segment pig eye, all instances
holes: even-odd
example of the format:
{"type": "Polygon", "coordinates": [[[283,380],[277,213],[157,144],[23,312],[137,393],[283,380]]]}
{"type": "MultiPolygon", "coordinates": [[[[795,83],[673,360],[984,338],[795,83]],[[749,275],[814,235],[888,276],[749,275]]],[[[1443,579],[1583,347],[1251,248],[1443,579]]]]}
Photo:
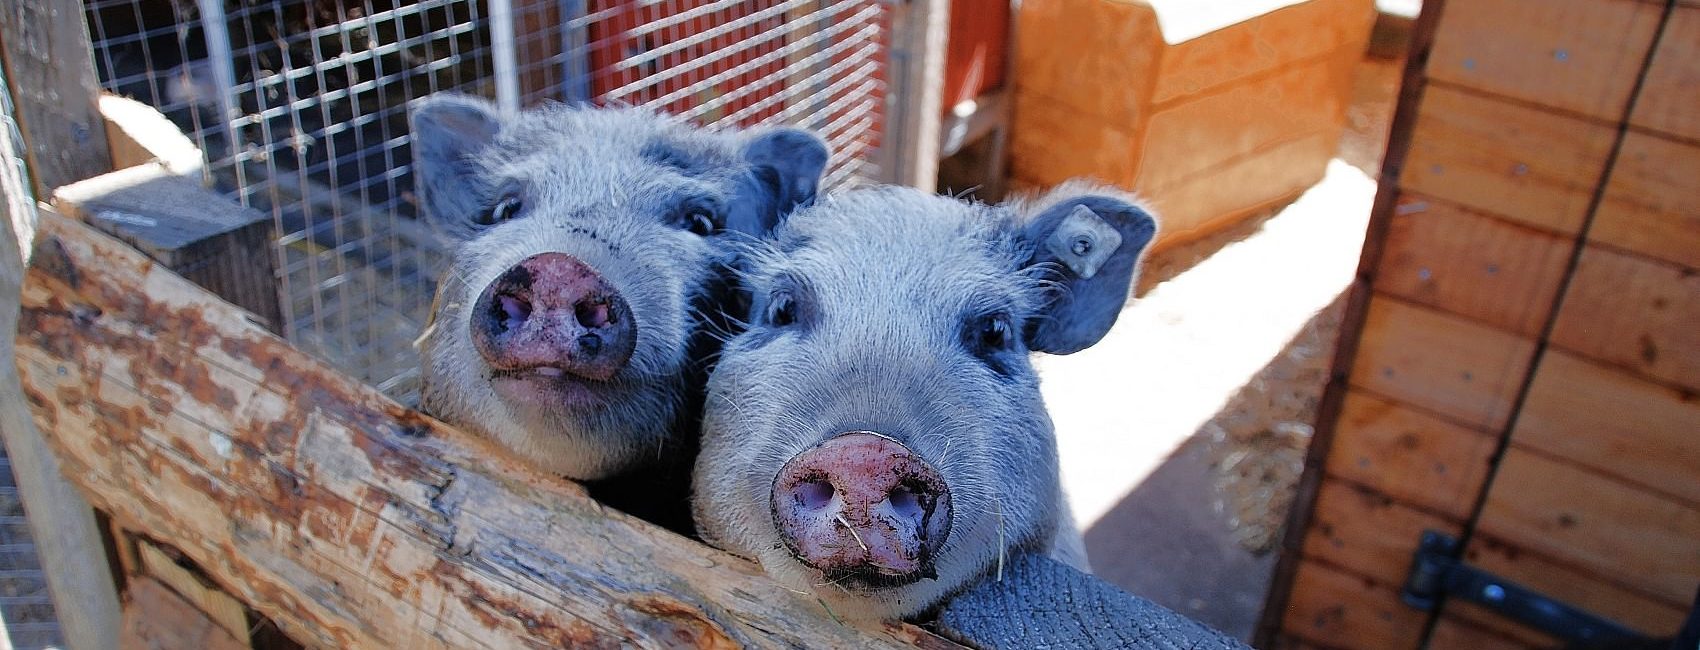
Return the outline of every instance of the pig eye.
{"type": "Polygon", "coordinates": [[[976,344],[977,349],[984,352],[994,352],[1008,349],[1013,343],[1013,330],[1009,317],[1004,313],[986,315],[978,318],[970,334],[972,342],[976,344]]]}
{"type": "Polygon", "coordinates": [[[712,216],[706,209],[697,208],[688,212],[685,217],[685,225],[689,231],[700,236],[708,236],[719,230],[712,216]]]}
{"type": "Polygon", "coordinates": [[[488,226],[497,224],[515,217],[523,206],[523,202],[518,196],[505,196],[488,210],[478,215],[475,220],[479,225],[488,226]]]}
{"type": "Polygon", "coordinates": [[[796,322],[796,308],[794,298],[787,292],[779,292],[774,294],[770,300],[767,311],[767,322],[774,327],[784,327],[796,322]]]}

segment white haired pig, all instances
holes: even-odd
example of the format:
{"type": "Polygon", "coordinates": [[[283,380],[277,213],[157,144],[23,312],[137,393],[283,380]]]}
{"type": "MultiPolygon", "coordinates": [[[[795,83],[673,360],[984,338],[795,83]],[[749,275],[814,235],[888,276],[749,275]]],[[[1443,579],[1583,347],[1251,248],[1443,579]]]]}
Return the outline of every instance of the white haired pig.
{"type": "MultiPolygon", "coordinates": [[[[705,318],[717,312],[731,282],[723,269],[733,234],[763,235],[791,209],[812,202],[828,153],[820,138],[799,129],[779,128],[750,133],[710,132],[646,110],[545,107],[506,117],[485,99],[439,94],[414,103],[411,115],[418,195],[426,218],[449,244],[453,259],[438,288],[431,321],[418,343],[423,363],[422,408],[433,415],[492,439],[546,470],[583,481],[628,477],[630,485],[653,486],[669,465],[677,467],[676,508],[682,513],[707,367],[719,342],[705,318]]],[[[623,507],[638,498],[615,488],[598,494],[623,507]]]]}
{"type": "Polygon", "coordinates": [[[693,511],[700,532],[713,543],[757,559],[769,574],[796,590],[811,590],[837,614],[864,619],[915,616],[993,569],[1006,553],[1038,550],[1085,570],[1084,550],[1060,486],[1055,437],[1028,353],[1069,354],[1093,345],[1109,330],[1127,299],[1141,255],[1156,232],[1155,219],[1132,198],[1111,189],[1072,182],[1038,199],[995,206],[967,203],[906,188],[865,188],[826,198],[784,220],[770,240],[751,247],[740,283],[752,300],[749,328],[728,342],[711,377],[694,480],[693,511]]]}

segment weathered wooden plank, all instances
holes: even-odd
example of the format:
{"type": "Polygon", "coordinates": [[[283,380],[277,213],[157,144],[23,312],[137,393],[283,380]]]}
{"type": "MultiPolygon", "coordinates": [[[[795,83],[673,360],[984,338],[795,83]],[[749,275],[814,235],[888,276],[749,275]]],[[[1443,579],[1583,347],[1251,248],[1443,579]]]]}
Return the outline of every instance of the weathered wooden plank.
{"type": "Polygon", "coordinates": [[[1351,384],[1448,417],[1484,431],[1503,429],[1531,358],[1535,344],[1526,339],[1452,315],[1379,296],[1372,299],[1351,374],[1351,384]]]}
{"type": "Polygon", "coordinates": [[[189,649],[194,648],[205,650],[245,650],[251,646],[240,641],[179,595],[152,578],[138,577],[129,582],[124,605],[124,625],[122,638],[118,646],[124,650],[189,649]]]}
{"type": "Polygon", "coordinates": [[[813,600],[766,579],[755,565],[602,508],[574,484],[541,474],[500,449],[400,407],[370,388],[357,385],[249,322],[243,312],[210,296],[119,243],[58,215],[45,215],[23,302],[19,365],[32,411],[72,476],[89,496],[132,529],[173,544],[228,590],[305,644],[324,647],[473,647],[494,645],[895,647],[935,639],[907,626],[872,627],[840,622],[813,600]]]}
{"type": "Polygon", "coordinates": [[[1591,573],[1621,581],[1673,605],[1685,606],[1693,597],[1695,585],[1700,583],[1700,508],[1628,486],[1603,476],[1512,445],[1501,462],[1478,523],[1478,532],[1501,539],[1505,544],[1533,551],[1591,573]]]}
{"type": "MultiPolygon", "coordinates": [[[[1471,564],[1559,600],[1618,622],[1648,635],[1658,636],[1674,634],[1686,613],[1685,609],[1612,584],[1598,577],[1561,564],[1487,534],[1474,537],[1462,557],[1471,564]]],[[[1622,578],[1638,581],[1641,576],[1623,573],[1622,578]]],[[[1495,629],[1504,629],[1508,625],[1494,625],[1495,629]]],[[[1531,636],[1537,640],[1541,635],[1537,634],[1531,636]]]]}
{"type": "Polygon", "coordinates": [[[1693,270],[1592,246],[1585,249],[1565,296],[1551,338],[1555,346],[1636,371],[1641,374],[1700,392],[1700,275],[1693,270]]]}
{"type": "Polygon", "coordinates": [[[1621,119],[1660,20],[1661,6],[1635,0],[1476,0],[1450,5],[1442,20],[1427,67],[1431,78],[1612,121],[1621,119]]]}
{"type": "MultiPolygon", "coordinates": [[[[1630,250],[1691,268],[1700,268],[1700,181],[1700,146],[1683,143],[1631,130],[1625,134],[1622,148],[1610,174],[1602,201],[1589,231],[1590,240],[1630,250]]],[[[1700,89],[1700,68],[1697,68],[1695,85],[1700,89]]],[[[1700,106],[1700,96],[1689,106],[1700,106]]],[[[1700,41],[1700,32],[1693,37],[1700,41]]]]}
{"type": "Polygon", "coordinates": [[[1374,579],[1382,584],[1401,585],[1409,570],[1413,553],[1424,530],[1437,530],[1456,536],[1461,530],[1460,524],[1404,506],[1384,495],[1336,480],[1327,480],[1320,489],[1309,533],[1304,546],[1305,555],[1374,579]]]}
{"type": "Polygon", "coordinates": [[[1512,435],[1517,444],[1560,457],[1635,484],[1651,487],[1700,507],[1700,400],[1690,393],[1656,385],[1619,370],[1610,369],[1556,349],[1549,349],[1539,363],[1528,395],[1512,435]]]}
{"type": "Polygon", "coordinates": [[[1682,0],[1676,5],[1648,69],[1630,121],[1634,125],[1682,137],[1700,143],[1700,111],[1693,110],[1700,102],[1700,3],[1682,0]]]}
{"type": "Polygon", "coordinates": [[[0,80],[10,91],[36,196],[46,196],[58,186],[104,173],[112,169],[103,124],[95,102],[99,91],[82,3],[69,0],[0,3],[0,60],[4,65],[0,80]]]}
{"type": "Polygon", "coordinates": [[[1563,234],[1578,233],[1616,134],[1615,130],[1605,125],[1530,108],[1436,83],[1429,85],[1419,112],[1411,149],[1399,180],[1402,187],[1563,234]]]}
{"type": "Polygon", "coordinates": [[[1378,291],[1413,302],[1468,317],[1529,338],[1538,338],[1547,321],[1570,260],[1573,243],[1570,239],[1478,213],[1446,201],[1412,193],[1404,194],[1389,225],[1383,254],[1374,282],[1378,291]]]}
{"type": "MultiPolygon", "coordinates": [[[[18,486],[18,493],[27,510],[27,520],[66,644],[79,650],[115,647],[122,620],[118,597],[106,559],[98,526],[90,506],[60,472],[60,466],[27,411],[16,372],[0,371],[0,430],[18,486]]],[[[37,210],[19,172],[5,94],[0,92],[0,313],[0,359],[11,359],[19,315],[18,298],[24,274],[24,255],[33,244],[37,210]]]]}
{"type": "Polygon", "coordinates": [[[1494,437],[1358,390],[1350,390],[1345,398],[1325,466],[1328,474],[1374,489],[1395,499],[1445,514],[1462,521],[1470,516],[1484,483],[1495,447],[1494,437]]]}
{"type": "Polygon", "coordinates": [[[1396,592],[1397,585],[1388,585],[1307,559],[1298,568],[1284,617],[1284,632],[1324,646],[1375,648],[1389,650],[1417,647],[1427,614],[1402,604],[1396,592]]]}
{"type": "MultiPolygon", "coordinates": [[[[232,639],[246,645],[248,640],[248,623],[244,606],[227,593],[211,585],[205,584],[203,579],[186,568],[179,565],[158,546],[145,540],[136,540],[136,548],[143,574],[137,582],[156,582],[169,587],[212,622],[226,631],[232,639]]],[[[126,590],[133,601],[135,587],[131,586],[126,590]]]]}

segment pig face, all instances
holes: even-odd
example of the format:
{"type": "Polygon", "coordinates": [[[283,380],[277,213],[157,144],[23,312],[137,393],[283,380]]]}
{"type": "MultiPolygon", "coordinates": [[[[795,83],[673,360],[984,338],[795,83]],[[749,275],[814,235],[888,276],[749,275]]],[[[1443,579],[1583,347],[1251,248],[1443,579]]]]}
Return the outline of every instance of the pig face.
{"type": "Polygon", "coordinates": [[[1096,343],[1108,330],[1125,302],[1141,254],[1155,233],[1155,220],[1129,197],[1102,188],[1072,183],[1038,200],[997,206],[969,204],[904,188],[857,190],[831,197],[788,218],[769,241],[750,246],[741,285],[752,301],[749,328],[728,342],[709,381],[702,444],[694,477],[693,511],[701,533],[712,542],[758,559],[769,574],[799,590],[811,590],[842,617],[893,618],[918,614],[992,568],[1012,549],[1049,552],[1063,560],[1079,542],[1060,490],[1054,436],[1028,352],[1072,353],[1096,343]]]}
{"type": "Polygon", "coordinates": [[[694,435],[705,362],[717,343],[703,323],[727,285],[720,272],[730,238],[763,234],[791,208],[811,202],[828,153],[819,138],[797,129],[775,129],[751,135],[706,132],[643,110],[547,107],[506,118],[483,99],[436,95],[412,106],[418,195],[428,220],[450,245],[453,260],[439,285],[431,321],[418,343],[423,359],[422,407],[430,413],[495,440],[546,469],[583,481],[606,478],[667,457],[694,435]]]}

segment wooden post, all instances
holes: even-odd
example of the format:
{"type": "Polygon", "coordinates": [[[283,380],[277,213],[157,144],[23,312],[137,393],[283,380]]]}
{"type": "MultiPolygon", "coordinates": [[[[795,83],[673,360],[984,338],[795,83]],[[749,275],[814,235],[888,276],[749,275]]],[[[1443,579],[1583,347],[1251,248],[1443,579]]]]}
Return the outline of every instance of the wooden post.
{"type": "Polygon", "coordinates": [[[912,186],[929,192],[936,189],[943,117],[943,86],[950,7],[950,0],[909,0],[894,7],[890,78],[894,81],[895,90],[891,94],[887,121],[889,132],[885,134],[884,177],[889,182],[912,186]]]}
{"type": "MultiPolygon", "coordinates": [[[[65,641],[74,650],[116,648],[121,612],[93,511],[61,473],[58,463],[27,413],[16,372],[0,372],[0,437],[4,438],[36,548],[65,641]]],[[[4,90],[4,77],[0,75],[0,202],[8,216],[0,227],[0,358],[12,359],[19,316],[19,300],[24,264],[23,255],[32,243],[36,209],[19,173],[4,90]]],[[[4,26],[9,35],[15,24],[11,9],[4,26]]]]}
{"type": "Polygon", "coordinates": [[[0,6],[0,52],[24,142],[36,196],[47,196],[55,187],[98,175],[112,169],[109,151],[97,103],[99,88],[82,3],[76,0],[9,0],[0,6]]]}

